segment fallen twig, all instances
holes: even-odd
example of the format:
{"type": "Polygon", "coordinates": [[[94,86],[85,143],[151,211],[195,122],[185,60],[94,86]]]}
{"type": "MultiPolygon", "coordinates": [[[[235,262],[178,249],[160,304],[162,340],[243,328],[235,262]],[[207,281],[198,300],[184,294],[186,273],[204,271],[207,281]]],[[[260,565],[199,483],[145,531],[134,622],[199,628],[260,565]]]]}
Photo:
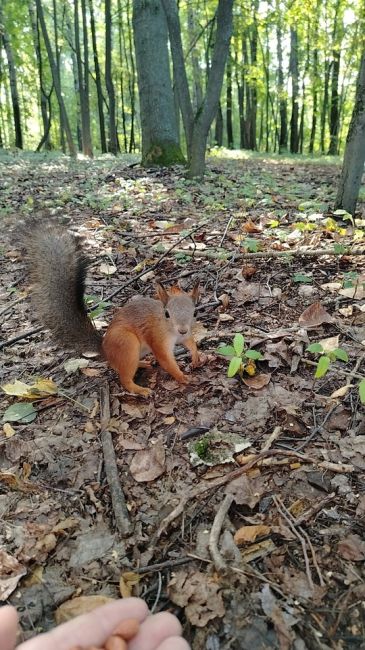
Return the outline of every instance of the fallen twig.
{"type": "Polygon", "coordinates": [[[6,341],[1,342],[0,345],[0,349],[2,349],[8,347],[21,340],[38,333],[42,331],[43,327],[41,326],[39,327],[38,327],[23,333],[6,341]]]}
{"type": "Polygon", "coordinates": [[[101,389],[100,399],[101,421],[101,438],[104,460],[104,467],[110,491],[112,504],[117,528],[120,533],[124,536],[130,535],[131,529],[131,525],[124,495],[120,483],[115,453],[111,433],[107,428],[110,420],[109,385],[106,383],[101,389]]]}
{"type": "Polygon", "coordinates": [[[350,465],[331,463],[327,461],[322,461],[291,450],[274,449],[259,453],[246,464],[236,469],[224,476],[218,478],[206,485],[200,485],[183,496],[178,504],[161,522],[157,532],[157,537],[159,537],[166,531],[169,526],[179,515],[183,513],[185,507],[188,502],[198,499],[209,490],[220,487],[234,480],[254,467],[268,457],[275,456],[280,456],[296,458],[304,462],[311,463],[338,473],[345,473],[354,471],[354,467],[350,465]]]}
{"type": "Polygon", "coordinates": [[[278,511],[286,521],[290,529],[294,535],[300,542],[302,547],[306,570],[307,577],[310,588],[314,590],[314,584],[310,568],[305,538],[299,532],[296,528],[293,522],[289,512],[282,502],[280,498],[274,495],[273,499],[275,504],[278,511]]]}
{"type": "Polygon", "coordinates": [[[219,538],[224,520],[234,499],[233,495],[227,494],[223,500],[216,514],[211,530],[209,538],[209,550],[217,571],[223,571],[227,565],[219,550],[218,545],[219,538]]]}
{"type": "MultiPolygon", "coordinates": [[[[236,255],[236,259],[253,258],[264,258],[296,256],[310,257],[331,256],[335,255],[340,257],[341,255],[332,249],[314,249],[312,250],[302,249],[291,250],[279,251],[276,250],[268,251],[240,253],[236,255]]],[[[190,256],[211,259],[228,259],[234,255],[234,252],[222,250],[223,251],[205,250],[194,251],[187,249],[177,249],[175,252],[190,256]]],[[[346,249],[346,255],[351,256],[364,255],[364,249],[346,249]]]]}

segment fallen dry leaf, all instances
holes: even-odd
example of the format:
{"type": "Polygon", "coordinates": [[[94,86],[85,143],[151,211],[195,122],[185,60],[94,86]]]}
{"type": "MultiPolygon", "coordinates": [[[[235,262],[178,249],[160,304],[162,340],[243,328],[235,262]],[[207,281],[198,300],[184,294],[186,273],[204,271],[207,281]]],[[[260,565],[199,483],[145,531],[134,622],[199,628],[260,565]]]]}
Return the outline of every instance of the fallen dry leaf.
{"type": "Polygon", "coordinates": [[[133,458],[130,466],[130,470],[133,477],[137,482],[146,482],[153,481],[164,473],[165,469],[165,449],[161,437],[154,445],[144,450],[138,451],[133,458]]]}
{"type": "Polygon", "coordinates": [[[337,549],[340,556],[345,559],[350,561],[359,562],[365,560],[365,541],[358,535],[349,535],[344,539],[339,542],[337,549]]]}
{"type": "Polygon", "coordinates": [[[299,317],[298,321],[301,326],[306,327],[316,327],[324,323],[333,323],[334,319],[324,308],[319,301],[317,301],[304,310],[299,317]]]}
{"type": "Polygon", "coordinates": [[[133,572],[126,572],[121,575],[119,582],[119,587],[120,595],[124,598],[132,597],[133,589],[140,581],[142,576],[133,572]]]}
{"type": "Polygon", "coordinates": [[[6,601],[11,594],[16,588],[20,579],[27,573],[26,567],[19,563],[17,559],[7,553],[4,549],[0,549],[0,601],[6,601]]]}
{"type": "Polygon", "coordinates": [[[107,596],[97,595],[93,595],[91,596],[81,596],[65,602],[55,611],[54,615],[57,626],[72,619],[80,615],[88,613],[101,606],[116,600],[107,596]]]}
{"type": "Polygon", "coordinates": [[[179,571],[173,576],[168,585],[168,593],[172,601],[181,607],[185,607],[185,614],[190,623],[198,627],[205,627],[210,620],[224,616],[225,611],[221,589],[221,585],[210,576],[208,574],[200,572],[188,573],[184,571],[179,571]]]}
{"type": "Polygon", "coordinates": [[[242,382],[247,386],[253,389],[258,390],[262,389],[264,386],[268,385],[271,379],[271,374],[260,373],[252,377],[248,377],[244,376],[242,378],[242,382]]]}
{"type": "Polygon", "coordinates": [[[248,542],[251,543],[255,541],[259,537],[268,535],[271,531],[271,527],[263,524],[258,524],[256,525],[252,525],[244,526],[240,528],[235,532],[234,536],[234,540],[237,545],[240,545],[248,542]]]}

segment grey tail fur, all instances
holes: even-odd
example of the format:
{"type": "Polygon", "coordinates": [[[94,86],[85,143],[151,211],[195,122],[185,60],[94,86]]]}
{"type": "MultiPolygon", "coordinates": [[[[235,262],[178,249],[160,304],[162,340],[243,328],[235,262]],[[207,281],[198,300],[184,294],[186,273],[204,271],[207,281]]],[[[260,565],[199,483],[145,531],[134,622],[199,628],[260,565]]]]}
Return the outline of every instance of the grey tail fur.
{"type": "Polygon", "coordinates": [[[69,232],[59,226],[40,222],[31,221],[24,225],[19,231],[27,256],[32,284],[31,295],[37,318],[41,323],[51,331],[55,340],[64,347],[69,347],[80,352],[101,352],[101,336],[97,331],[88,316],[84,301],[85,283],[88,261],[77,238],[69,232]]]}

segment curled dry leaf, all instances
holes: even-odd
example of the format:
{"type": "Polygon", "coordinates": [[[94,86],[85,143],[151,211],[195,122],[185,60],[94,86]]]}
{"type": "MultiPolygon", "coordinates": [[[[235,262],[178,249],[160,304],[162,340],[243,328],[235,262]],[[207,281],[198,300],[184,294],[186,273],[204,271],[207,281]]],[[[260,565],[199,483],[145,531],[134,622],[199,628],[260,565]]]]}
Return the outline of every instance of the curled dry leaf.
{"type": "Polygon", "coordinates": [[[27,572],[26,568],[18,562],[16,558],[8,554],[4,549],[0,549],[0,601],[5,601],[17,587],[19,581],[27,572]]]}
{"type": "Polygon", "coordinates": [[[141,580],[141,575],[137,574],[134,572],[124,572],[121,576],[119,582],[119,590],[122,598],[132,597],[133,589],[141,580]]]}
{"type": "Polygon", "coordinates": [[[137,482],[146,482],[153,481],[164,473],[165,469],[165,451],[163,443],[160,438],[154,445],[147,449],[138,451],[133,458],[130,466],[130,470],[133,477],[137,482]]]}
{"type": "Polygon", "coordinates": [[[106,596],[98,595],[93,595],[91,596],[81,596],[65,602],[55,611],[55,618],[56,624],[59,625],[72,619],[80,615],[88,613],[99,607],[115,600],[115,599],[106,596]]]}
{"type": "Polygon", "coordinates": [[[271,531],[271,527],[263,524],[258,524],[256,525],[251,525],[242,527],[237,530],[234,536],[234,540],[237,545],[243,544],[248,542],[253,543],[258,537],[267,536],[271,531]]]}
{"type": "Polygon", "coordinates": [[[257,271],[257,267],[253,265],[245,265],[244,267],[243,265],[241,272],[243,277],[247,280],[253,276],[257,271]]]}
{"type": "Polygon", "coordinates": [[[271,374],[267,374],[261,373],[252,377],[243,377],[242,380],[245,385],[253,389],[258,390],[262,389],[262,388],[268,384],[269,384],[271,378],[271,374]]]}
{"type": "Polygon", "coordinates": [[[311,305],[305,310],[303,311],[298,320],[300,325],[304,327],[316,327],[324,323],[334,323],[334,318],[327,312],[319,301],[317,301],[311,305]]]}
{"type": "Polygon", "coordinates": [[[338,552],[343,559],[352,561],[356,562],[360,562],[365,560],[365,541],[358,535],[349,535],[348,537],[340,541],[338,545],[338,552]]]}

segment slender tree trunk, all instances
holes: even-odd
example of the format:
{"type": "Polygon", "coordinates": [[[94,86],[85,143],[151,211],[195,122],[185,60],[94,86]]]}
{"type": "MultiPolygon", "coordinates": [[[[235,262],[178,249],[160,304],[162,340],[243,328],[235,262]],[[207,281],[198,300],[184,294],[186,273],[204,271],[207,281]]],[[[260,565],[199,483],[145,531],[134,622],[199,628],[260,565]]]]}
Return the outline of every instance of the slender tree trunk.
{"type": "Polygon", "coordinates": [[[365,49],[362,54],[359,74],[357,82],[355,104],[347,138],[346,146],[343,165],[339,186],[335,202],[335,208],[346,209],[349,213],[354,214],[358,197],[362,176],[364,172],[365,154],[365,49]]]}
{"type": "Polygon", "coordinates": [[[128,150],[127,132],[126,123],[125,96],[125,87],[124,78],[125,74],[123,68],[123,43],[124,37],[123,30],[122,9],[121,0],[118,0],[117,3],[119,20],[118,21],[118,34],[119,56],[120,76],[119,74],[120,82],[121,105],[122,115],[122,122],[124,145],[124,149],[126,153],[128,150]]]}
{"type": "Polygon", "coordinates": [[[64,5],[65,9],[66,29],[66,36],[70,46],[71,70],[72,68],[73,85],[75,94],[76,114],[76,134],[78,151],[82,153],[82,138],[80,117],[81,113],[80,100],[80,93],[78,69],[76,53],[76,49],[74,41],[74,21],[71,19],[68,5],[64,5]]]}
{"type": "Polygon", "coordinates": [[[276,33],[277,49],[278,71],[278,90],[279,104],[280,124],[279,147],[279,153],[282,153],[286,151],[288,147],[288,130],[287,107],[287,103],[286,94],[284,86],[283,58],[282,35],[282,23],[280,6],[278,0],[277,0],[276,5],[277,14],[276,33]]]}
{"type": "MultiPolygon", "coordinates": [[[[10,89],[12,106],[15,137],[15,147],[22,149],[23,147],[23,141],[21,121],[20,106],[17,81],[17,75],[13,53],[13,52],[9,37],[4,27],[0,33],[2,37],[2,41],[6,54],[8,65],[10,89]]],[[[2,27],[3,25],[2,8],[0,4],[0,23],[2,27]]]]}
{"type": "Polygon", "coordinates": [[[95,22],[93,3],[93,0],[89,0],[90,26],[91,30],[93,53],[95,76],[95,80],[97,95],[98,114],[99,120],[100,140],[100,144],[102,153],[106,153],[107,151],[104,116],[103,105],[103,95],[99,59],[97,46],[95,22]]]}
{"type": "Polygon", "coordinates": [[[299,147],[299,134],[298,127],[299,107],[298,103],[299,95],[299,82],[298,59],[298,34],[295,28],[291,28],[290,33],[291,39],[290,62],[290,71],[292,82],[292,110],[290,128],[290,149],[291,153],[298,153],[299,147]]]}
{"type": "Polygon", "coordinates": [[[37,11],[47,52],[49,63],[51,69],[53,81],[65,129],[66,137],[70,154],[71,156],[76,156],[76,151],[72,136],[71,130],[64,102],[59,81],[59,77],[57,73],[57,68],[46,26],[41,0],[36,0],[37,11]]]}
{"type": "Polygon", "coordinates": [[[331,89],[330,118],[329,131],[330,129],[330,143],[328,153],[328,155],[338,155],[338,143],[339,121],[339,95],[338,90],[340,63],[340,50],[333,50],[332,60],[331,89]]]}
{"type": "Polygon", "coordinates": [[[223,116],[222,112],[221,103],[219,102],[218,110],[217,112],[215,125],[215,129],[214,142],[216,146],[222,147],[223,143],[223,116]]]}
{"type": "Polygon", "coordinates": [[[130,17],[131,15],[130,0],[127,0],[127,5],[126,9],[127,15],[127,26],[130,61],[130,66],[131,70],[129,76],[129,90],[131,110],[131,117],[130,138],[129,153],[135,150],[135,108],[136,100],[135,102],[136,88],[136,74],[133,43],[133,32],[130,17]]]}
{"type": "Polygon", "coordinates": [[[28,9],[32,33],[34,47],[36,58],[39,82],[40,94],[40,105],[43,129],[42,144],[46,150],[51,150],[52,146],[49,138],[50,120],[48,110],[48,98],[44,88],[42,51],[41,53],[40,38],[37,17],[34,10],[33,0],[29,0],[28,5],[28,9]]]}
{"type": "Polygon", "coordinates": [[[83,22],[84,57],[84,65],[82,61],[80,38],[79,9],[79,4],[78,0],[74,0],[74,16],[75,38],[75,46],[77,63],[79,92],[81,115],[81,128],[82,150],[83,154],[92,158],[92,151],[90,125],[90,115],[88,91],[89,91],[88,74],[88,64],[87,55],[88,51],[87,42],[87,33],[85,34],[84,29],[86,29],[85,2],[82,0],[83,22]],[[85,41],[86,43],[86,52],[85,49],[85,41]]]}
{"type": "MultiPolygon", "coordinates": [[[[55,61],[58,78],[58,84],[62,92],[60,61],[60,50],[58,42],[58,23],[57,4],[56,0],[53,0],[53,25],[54,31],[55,53],[55,61]]],[[[65,154],[66,148],[64,132],[65,134],[65,127],[63,121],[63,114],[59,106],[59,123],[60,137],[61,149],[65,154]]]]}
{"type": "Polygon", "coordinates": [[[116,125],[116,115],[115,94],[112,76],[112,32],[111,9],[111,0],[105,0],[105,80],[109,102],[109,112],[108,116],[109,120],[109,150],[112,154],[117,155],[119,149],[116,125]]]}
{"type": "Polygon", "coordinates": [[[320,141],[321,153],[324,154],[325,152],[325,145],[326,129],[328,109],[329,91],[329,81],[331,68],[328,60],[326,58],[325,62],[324,83],[323,98],[321,116],[321,122],[320,141]]]}
{"type": "MultiPolygon", "coordinates": [[[[251,104],[250,127],[249,140],[250,138],[250,150],[257,150],[256,137],[257,105],[257,80],[255,75],[251,82],[251,104]]],[[[257,45],[258,37],[257,20],[258,0],[254,0],[253,7],[253,21],[250,30],[250,53],[252,70],[255,70],[257,65],[257,45]]]]}
{"type": "Polygon", "coordinates": [[[313,155],[316,133],[317,122],[318,100],[318,50],[316,44],[313,54],[313,72],[312,85],[313,101],[312,120],[310,138],[309,149],[309,153],[313,155]]]}
{"type": "Polygon", "coordinates": [[[226,70],[226,117],[227,139],[227,145],[229,149],[234,149],[233,131],[232,110],[232,65],[230,57],[230,54],[228,54],[226,70]]]}
{"type": "MultiPolygon", "coordinates": [[[[199,59],[196,47],[191,47],[191,55],[193,79],[194,83],[193,85],[194,89],[193,94],[193,104],[195,112],[198,111],[202,104],[203,100],[203,94],[201,80],[202,75],[200,68],[199,59]]],[[[188,33],[191,40],[194,40],[196,36],[196,20],[192,5],[189,1],[187,5],[188,33]]]]}
{"type": "Polygon", "coordinates": [[[86,156],[93,157],[90,115],[90,101],[89,78],[90,73],[89,62],[89,50],[88,31],[86,7],[86,0],[81,0],[82,23],[83,37],[84,70],[83,79],[84,101],[85,114],[84,125],[85,134],[83,140],[85,152],[84,152],[86,156]]]}
{"type": "Polygon", "coordinates": [[[302,100],[300,120],[299,133],[299,150],[301,154],[303,154],[304,142],[304,129],[305,117],[306,95],[306,85],[305,87],[307,73],[309,68],[310,48],[310,23],[307,26],[307,38],[306,57],[304,69],[302,79],[302,100]]]}

